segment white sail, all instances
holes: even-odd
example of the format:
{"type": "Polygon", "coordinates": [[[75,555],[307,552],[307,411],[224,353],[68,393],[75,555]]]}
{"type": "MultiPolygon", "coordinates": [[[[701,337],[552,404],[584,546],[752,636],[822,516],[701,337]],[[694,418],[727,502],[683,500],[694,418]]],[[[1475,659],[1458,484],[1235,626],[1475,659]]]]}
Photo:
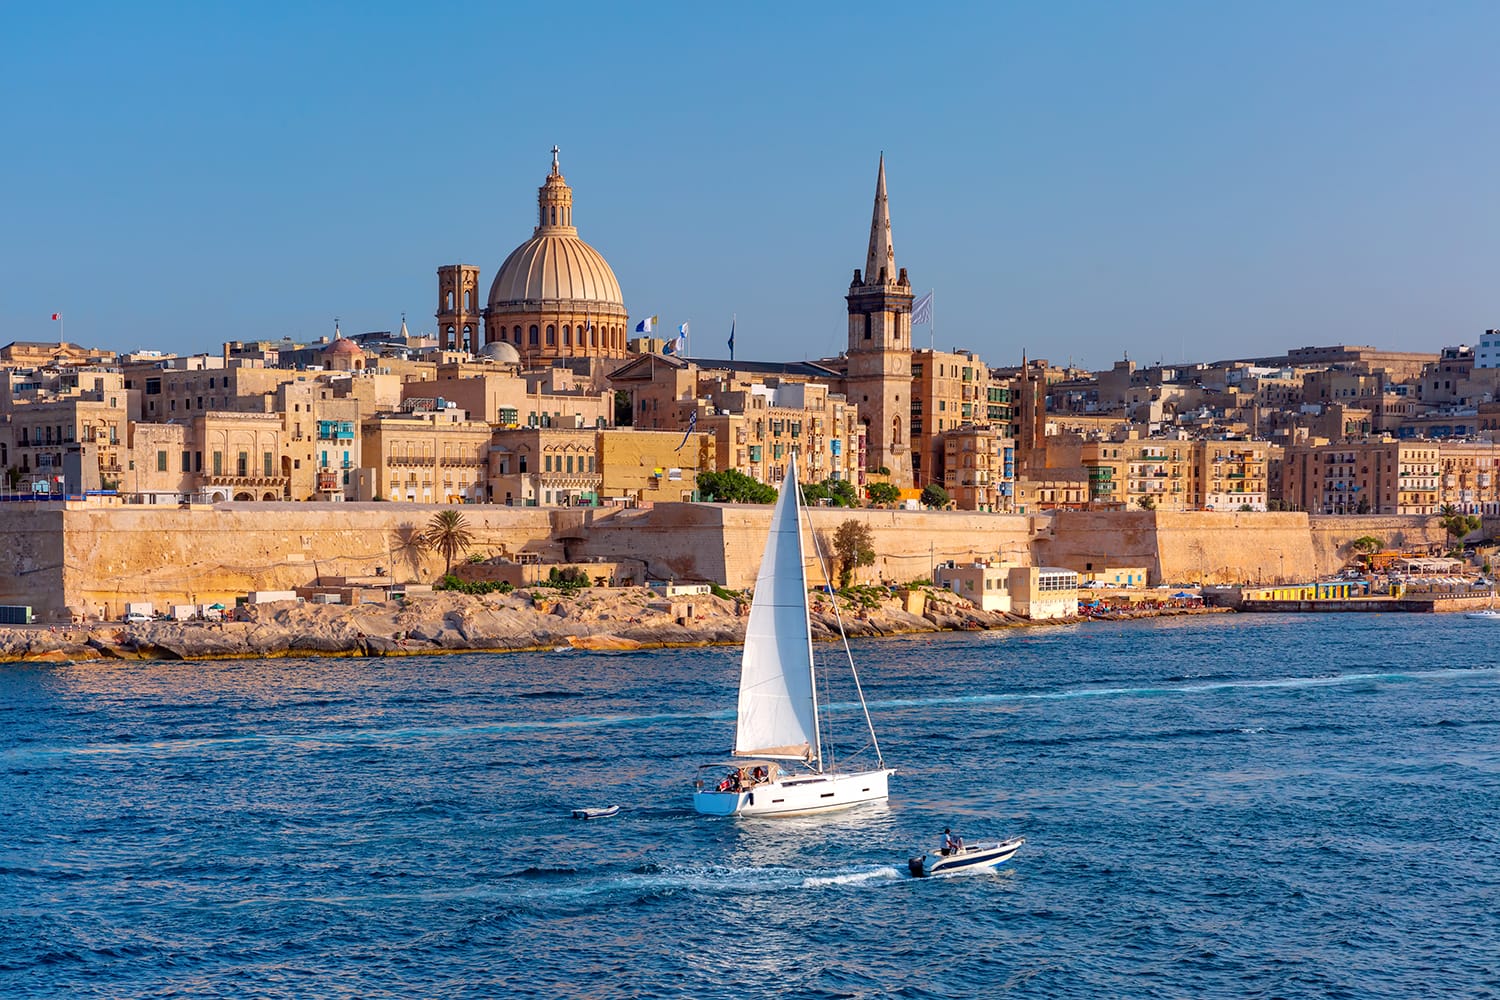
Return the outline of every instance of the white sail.
{"type": "Polygon", "coordinates": [[[795,463],[792,459],[773,513],[770,529],[756,583],[744,644],[734,755],[817,760],[819,755],[811,643],[795,463]]]}

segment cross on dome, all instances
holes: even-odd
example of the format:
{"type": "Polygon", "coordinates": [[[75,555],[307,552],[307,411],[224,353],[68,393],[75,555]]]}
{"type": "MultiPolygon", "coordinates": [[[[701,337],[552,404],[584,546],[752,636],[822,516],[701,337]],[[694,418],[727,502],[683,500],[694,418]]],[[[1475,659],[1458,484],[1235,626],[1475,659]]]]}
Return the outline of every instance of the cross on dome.
{"type": "Polygon", "coordinates": [[[559,148],[555,143],[551,150],[552,154],[552,174],[557,175],[560,171],[558,158],[559,148]]]}

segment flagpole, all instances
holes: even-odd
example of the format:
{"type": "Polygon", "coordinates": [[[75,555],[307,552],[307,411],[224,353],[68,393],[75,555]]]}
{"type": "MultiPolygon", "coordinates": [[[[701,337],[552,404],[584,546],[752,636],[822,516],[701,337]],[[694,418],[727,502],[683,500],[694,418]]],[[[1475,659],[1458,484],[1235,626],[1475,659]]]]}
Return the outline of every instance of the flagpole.
{"type": "Polygon", "coordinates": [[[935,352],[935,289],[930,289],[928,294],[932,297],[929,304],[929,319],[930,349],[935,352]]]}

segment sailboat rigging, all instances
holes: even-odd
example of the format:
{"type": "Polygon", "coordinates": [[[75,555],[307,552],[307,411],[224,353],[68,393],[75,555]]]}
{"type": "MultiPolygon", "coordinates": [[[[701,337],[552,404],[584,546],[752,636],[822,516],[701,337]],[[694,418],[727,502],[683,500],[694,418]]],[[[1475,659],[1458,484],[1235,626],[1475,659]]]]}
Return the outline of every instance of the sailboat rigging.
{"type": "Polygon", "coordinates": [[[813,652],[801,523],[801,501],[794,454],[773,513],[749,615],[742,657],[735,738],[731,761],[705,765],[699,773],[717,768],[725,773],[711,787],[701,776],[695,783],[694,805],[699,813],[714,815],[795,815],[833,810],[888,798],[888,780],[894,769],[885,767],[845,636],[843,645],[877,761],[874,769],[840,771],[824,741],[817,690],[818,671],[813,652]]]}

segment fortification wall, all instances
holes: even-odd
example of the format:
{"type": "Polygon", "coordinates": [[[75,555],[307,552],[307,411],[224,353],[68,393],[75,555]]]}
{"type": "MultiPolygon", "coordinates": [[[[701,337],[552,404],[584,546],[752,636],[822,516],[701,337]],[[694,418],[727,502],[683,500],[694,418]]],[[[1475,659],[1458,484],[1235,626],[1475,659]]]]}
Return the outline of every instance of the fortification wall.
{"type": "MultiPolygon", "coordinates": [[[[770,505],[661,504],[648,511],[623,511],[594,518],[587,528],[587,539],[568,546],[574,557],[631,558],[645,560],[654,579],[707,579],[738,589],[753,585],[758,570],[772,511],[770,505]]],[[[900,582],[931,577],[933,562],[1004,558],[1025,562],[1028,556],[1026,517],[1011,515],[867,509],[811,508],[809,517],[826,556],[838,526],[848,519],[869,525],[877,557],[874,565],[859,568],[854,579],[863,583],[881,580],[900,582]]],[[[813,585],[824,583],[822,571],[809,553],[808,576],[813,585]]]]}
{"type": "MultiPolygon", "coordinates": [[[[378,567],[395,582],[434,582],[443,569],[442,557],[418,547],[415,540],[442,505],[359,503],[222,504],[211,507],[109,507],[62,503],[0,506],[0,603],[31,604],[39,616],[57,617],[75,611],[118,617],[125,601],[148,600],[161,604],[231,600],[252,590],[292,589],[329,576],[375,576],[378,567]]],[[[826,551],[839,524],[850,519],[869,525],[878,555],[874,565],[859,569],[856,580],[905,582],[930,576],[934,562],[993,559],[1072,567],[1147,566],[1152,584],[1250,582],[1314,578],[1345,566],[1352,539],[1371,534],[1387,547],[1423,549],[1446,541],[1436,518],[1379,516],[1312,517],[1298,513],[1067,511],[1035,517],[957,512],[814,508],[810,518],[826,551]]],[[[535,553],[546,561],[633,560],[645,563],[652,579],[711,579],[739,589],[753,584],[770,519],[770,506],[672,503],[645,510],[557,510],[476,505],[461,508],[475,541],[470,552],[483,556],[535,553]]],[[[809,578],[820,584],[823,574],[810,559],[809,578]]]]}
{"type": "Polygon", "coordinates": [[[17,502],[0,505],[0,604],[31,605],[39,616],[60,605],[60,598],[64,591],[63,524],[64,512],[62,503],[17,502]]]}
{"type": "MultiPolygon", "coordinates": [[[[126,601],[148,600],[158,604],[219,601],[227,602],[252,590],[277,590],[309,585],[319,576],[375,576],[379,567],[393,581],[430,583],[443,572],[442,556],[420,549],[414,541],[442,505],[386,504],[246,503],[190,508],[138,506],[100,507],[74,503],[53,511],[0,511],[0,593],[14,594],[13,603],[31,603],[40,615],[64,615],[67,608],[118,618],[126,601]]],[[[486,556],[555,549],[547,510],[477,505],[461,508],[475,542],[469,551],[486,556]]]]}
{"type": "Polygon", "coordinates": [[[1341,568],[1355,556],[1347,544],[1358,538],[1368,536],[1380,539],[1384,549],[1419,551],[1446,548],[1449,540],[1437,517],[1420,515],[1315,515],[1310,517],[1311,542],[1319,572],[1328,573],[1341,568]]]}
{"type": "Polygon", "coordinates": [[[1285,578],[1306,578],[1317,571],[1306,514],[1260,512],[1056,511],[1049,527],[1034,542],[1037,563],[1086,570],[1119,566],[1147,566],[1149,584],[1228,583],[1285,578]]]}

